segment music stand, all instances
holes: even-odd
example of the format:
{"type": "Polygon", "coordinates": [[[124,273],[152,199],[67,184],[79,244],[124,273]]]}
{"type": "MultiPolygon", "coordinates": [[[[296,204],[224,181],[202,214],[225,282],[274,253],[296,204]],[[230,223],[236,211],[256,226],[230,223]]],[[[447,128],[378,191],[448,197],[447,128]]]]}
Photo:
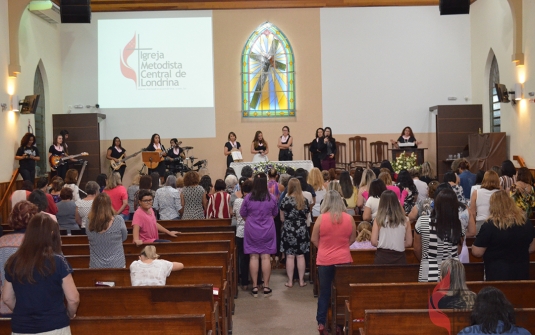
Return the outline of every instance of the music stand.
{"type": "Polygon", "coordinates": [[[142,160],[145,165],[150,169],[154,169],[159,165],[161,157],[160,156],[160,152],[155,152],[145,151],[143,152],[142,153],[142,160]]]}

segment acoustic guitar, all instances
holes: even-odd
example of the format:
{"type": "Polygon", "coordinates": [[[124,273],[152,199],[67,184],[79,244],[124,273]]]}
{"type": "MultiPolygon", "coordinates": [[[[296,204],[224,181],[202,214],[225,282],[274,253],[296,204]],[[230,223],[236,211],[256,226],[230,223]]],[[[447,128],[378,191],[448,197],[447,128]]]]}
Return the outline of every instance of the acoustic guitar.
{"type": "Polygon", "coordinates": [[[49,159],[50,166],[54,169],[57,169],[58,166],[65,164],[66,161],[80,156],[85,156],[90,155],[86,152],[82,152],[82,153],[74,155],[65,156],[55,155],[51,155],[49,159]]]}
{"type": "Polygon", "coordinates": [[[125,165],[127,160],[136,156],[140,153],[146,150],[147,149],[143,149],[141,150],[136,152],[131,155],[124,157],[124,154],[119,157],[118,162],[116,162],[113,160],[110,162],[111,166],[111,168],[115,171],[119,170],[121,167],[121,166],[125,165]]]}

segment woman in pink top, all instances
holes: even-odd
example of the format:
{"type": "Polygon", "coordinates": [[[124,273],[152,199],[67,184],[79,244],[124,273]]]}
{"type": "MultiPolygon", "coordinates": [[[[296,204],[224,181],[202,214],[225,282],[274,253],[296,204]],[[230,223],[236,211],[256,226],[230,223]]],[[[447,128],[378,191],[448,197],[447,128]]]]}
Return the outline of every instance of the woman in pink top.
{"type": "Polygon", "coordinates": [[[405,189],[401,192],[399,187],[393,185],[392,177],[391,177],[390,173],[385,172],[381,172],[378,177],[378,179],[380,179],[385,183],[387,190],[389,190],[393,191],[396,195],[402,207],[404,206],[405,198],[407,197],[408,193],[405,189]]]}
{"type": "Polygon", "coordinates": [[[128,220],[129,218],[128,196],[126,188],[122,185],[121,178],[119,172],[115,172],[107,179],[107,183],[106,187],[103,191],[103,193],[107,193],[111,200],[112,207],[117,213],[117,214],[122,216],[124,220],[128,220]]]}
{"type": "Polygon", "coordinates": [[[326,324],[326,319],[331,296],[331,286],[334,276],[336,264],[348,264],[352,262],[349,246],[356,240],[356,232],[355,223],[351,215],[345,213],[346,209],[342,198],[338,192],[330,190],[326,194],[320,210],[322,214],[316,220],[310,240],[318,247],[317,264],[320,288],[320,294],[318,300],[317,317],[319,335],[329,334],[326,324]]]}

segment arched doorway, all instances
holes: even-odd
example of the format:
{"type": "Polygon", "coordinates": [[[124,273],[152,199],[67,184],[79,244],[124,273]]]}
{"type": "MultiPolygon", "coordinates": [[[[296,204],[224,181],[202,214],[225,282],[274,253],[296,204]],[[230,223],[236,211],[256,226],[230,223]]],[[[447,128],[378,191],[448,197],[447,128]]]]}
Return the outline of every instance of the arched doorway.
{"type": "Polygon", "coordinates": [[[38,177],[42,176],[46,174],[47,163],[47,159],[45,123],[45,89],[43,80],[41,72],[39,65],[38,65],[35,72],[34,81],[34,94],[39,94],[40,96],[37,107],[35,113],[35,132],[37,149],[38,149],[41,156],[41,160],[37,162],[36,173],[38,177]]]}

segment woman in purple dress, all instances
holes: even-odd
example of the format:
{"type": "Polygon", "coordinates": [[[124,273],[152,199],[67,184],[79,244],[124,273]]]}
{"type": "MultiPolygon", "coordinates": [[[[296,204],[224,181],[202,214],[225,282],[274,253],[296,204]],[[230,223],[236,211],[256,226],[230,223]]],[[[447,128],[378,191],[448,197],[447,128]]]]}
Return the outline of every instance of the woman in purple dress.
{"type": "Polygon", "coordinates": [[[270,254],[276,254],[276,231],[274,222],[274,218],[278,213],[278,206],[276,198],[270,194],[267,185],[267,177],[265,173],[259,173],[254,177],[252,192],[245,197],[240,210],[240,215],[245,219],[244,238],[244,253],[250,256],[249,270],[253,282],[252,295],[258,297],[258,285],[259,257],[261,258],[262,270],[264,285],[263,292],[265,297],[271,296],[272,291],[269,287],[269,283],[271,272],[270,254]]]}

